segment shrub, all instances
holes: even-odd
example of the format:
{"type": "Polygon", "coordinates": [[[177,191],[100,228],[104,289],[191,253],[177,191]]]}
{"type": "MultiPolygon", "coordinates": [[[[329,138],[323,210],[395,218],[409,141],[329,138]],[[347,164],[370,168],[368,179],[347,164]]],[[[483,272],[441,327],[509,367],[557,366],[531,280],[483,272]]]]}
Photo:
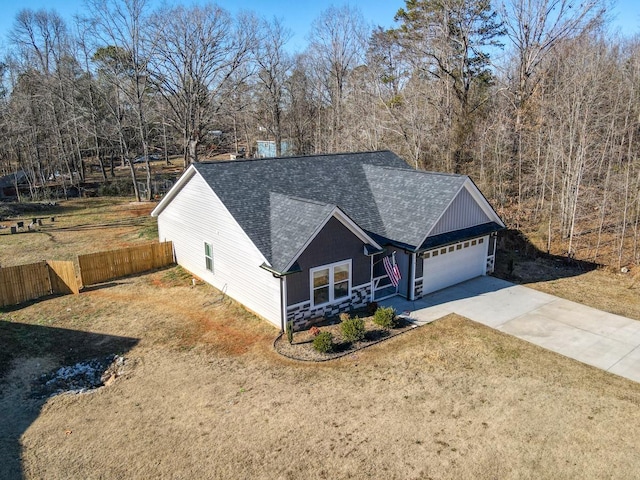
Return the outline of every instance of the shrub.
{"type": "Polygon", "coordinates": [[[340,313],[339,316],[341,322],[344,322],[350,319],[351,318],[349,314],[350,313],[344,312],[342,313],[340,313]]]}
{"type": "Polygon", "coordinates": [[[357,317],[351,318],[350,319],[347,315],[347,319],[342,321],[340,326],[343,339],[348,342],[355,342],[364,339],[365,335],[365,325],[363,320],[357,317]]]}
{"type": "Polygon", "coordinates": [[[368,302],[366,307],[368,315],[374,315],[376,310],[378,309],[378,303],[374,301],[369,303],[368,302]]]}
{"type": "Polygon", "coordinates": [[[288,321],[290,322],[287,322],[287,326],[286,330],[287,338],[289,343],[292,344],[293,342],[294,325],[292,321],[288,321]]]}
{"type": "Polygon", "coordinates": [[[321,333],[320,329],[316,326],[312,326],[309,330],[310,334],[314,337],[315,337],[321,333]]]}
{"type": "Polygon", "coordinates": [[[330,332],[321,332],[314,338],[313,342],[313,346],[315,350],[321,353],[328,353],[332,352],[334,348],[333,337],[330,332]]]}
{"type": "Polygon", "coordinates": [[[395,325],[395,310],[391,307],[379,307],[375,312],[373,320],[376,324],[384,328],[393,328],[395,325]]]}

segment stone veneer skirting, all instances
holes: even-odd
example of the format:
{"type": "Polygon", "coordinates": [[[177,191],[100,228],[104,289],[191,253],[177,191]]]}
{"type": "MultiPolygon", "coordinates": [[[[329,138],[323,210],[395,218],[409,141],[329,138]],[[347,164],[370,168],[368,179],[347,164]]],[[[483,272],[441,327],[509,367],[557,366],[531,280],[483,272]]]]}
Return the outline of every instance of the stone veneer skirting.
{"type": "Polygon", "coordinates": [[[420,278],[415,280],[415,284],[414,297],[415,299],[422,297],[423,291],[423,278],[420,278]]]}
{"type": "Polygon", "coordinates": [[[338,303],[315,308],[311,308],[311,300],[287,308],[287,322],[293,321],[295,330],[307,325],[313,320],[323,317],[333,316],[353,308],[358,308],[366,306],[370,302],[371,296],[371,284],[366,285],[358,288],[352,289],[351,296],[338,303]]]}

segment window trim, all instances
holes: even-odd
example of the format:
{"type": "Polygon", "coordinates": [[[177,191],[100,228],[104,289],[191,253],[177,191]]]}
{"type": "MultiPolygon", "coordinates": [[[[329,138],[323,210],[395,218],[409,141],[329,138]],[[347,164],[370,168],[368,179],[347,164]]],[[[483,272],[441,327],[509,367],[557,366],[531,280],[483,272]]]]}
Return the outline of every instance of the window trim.
{"type": "Polygon", "coordinates": [[[321,307],[334,304],[343,300],[351,298],[352,288],[352,278],[353,273],[352,268],[352,259],[348,259],[341,261],[315,267],[309,269],[309,282],[310,302],[312,308],[321,307]],[[329,301],[324,303],[316,304],[314,300],[314,291],[318,288],[323,288],[321,287],[314,287],[314,272],[329,269],[329,301]],[[336,267],[341,267],[344,266],[348,266],[348,290],[347,295],[337,298],[339,299],[334,298],[335,282],[334,272],[336,267]]]}
{"type": "Polygon", "coordinates": [[[205,267],[206,271],[210,272],[213,274],[215,273],[214,254],[213,244],[205,241],[204,243],[205,253],[204,251],[205,261],[205,267]],[[209,266],[209,261],[210,263],[210,269],[209,266]]]}

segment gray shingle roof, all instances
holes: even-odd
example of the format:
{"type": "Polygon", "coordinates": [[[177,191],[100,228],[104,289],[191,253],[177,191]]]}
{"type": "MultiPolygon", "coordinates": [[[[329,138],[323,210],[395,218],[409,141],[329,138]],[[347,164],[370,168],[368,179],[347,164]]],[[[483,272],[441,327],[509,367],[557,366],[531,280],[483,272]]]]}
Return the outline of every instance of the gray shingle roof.
{"type": "Polygon", "coordinates": [[[269,209],[270,221],[270,237],[267,243],[263,237],[261,250],[264,254],[270,248],[270,255],[264,255],[271,260],[272,264],[276,270],[281,272],[300,250],[304,245],[335,209],[335,205],[327,204],[293,197],[277,193],[271,192],[269,209]]]}
{"type": "Polygon", "coordinates": [[[385,243],[393,242],[414,249],[418,249],[425,236],[467,180],[467,176],[417,172],[390,151],[326,155],[194,164],[194,167],[211,187],[275,270],[280,271],[292,261],[294,256],[331,212],[337,206],[372,237],[385,243]]]}

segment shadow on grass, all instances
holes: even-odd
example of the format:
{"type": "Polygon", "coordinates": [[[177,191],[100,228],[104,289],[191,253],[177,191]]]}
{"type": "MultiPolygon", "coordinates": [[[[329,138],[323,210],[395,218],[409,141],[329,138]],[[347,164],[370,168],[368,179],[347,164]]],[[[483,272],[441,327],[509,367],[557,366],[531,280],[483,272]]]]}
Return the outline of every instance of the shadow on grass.
{"type": "Polygon", "coordinates": [[[13,312],[18,311],[29,306],[38,304],[58,297],[66,296],[68,294],[51,294],[53,295],[48,295],[35,299],[28,300],[18,304],[0,307],[0,315],[3,313],[9,313],[13,312]]]}
{"type": "Polygon", "coordinates": [[[390,336],[390,334],[389,330],[383,329],[377,329],[375,330],[371,330],[366,332],[365,335],[365,340],[368,342],[376,342],[390,336]]]}
{"type": "Polygon", "coordinates": [[[65,329],[18,323],[0,320],[0,409],[2,416],[0,423],[0,478],[15,479],[23,478],[21,459],[21,437],[39,415],[46,398],[33,398],[31,391],[40,375],[47,372],[39,371],[25,371],[22,378],[14,378],[11,374],[11,370],[25,365],[29,359],[46,357],[53,360],[53,366],[48,371],[98,357],[114,354],[124,355],[138,343],[139,339],[65,329]]]}
{"type": "Polygon", "coordinates": [[[571,254],[556,255],[545,252],[537,248],[520,230],[508,229],[499,233],[496,256],[494,276],[510,281],[523,284],[540,282],[578,276],[598,268],[600,265],[592,262],[575,259],[571,254]]]}

